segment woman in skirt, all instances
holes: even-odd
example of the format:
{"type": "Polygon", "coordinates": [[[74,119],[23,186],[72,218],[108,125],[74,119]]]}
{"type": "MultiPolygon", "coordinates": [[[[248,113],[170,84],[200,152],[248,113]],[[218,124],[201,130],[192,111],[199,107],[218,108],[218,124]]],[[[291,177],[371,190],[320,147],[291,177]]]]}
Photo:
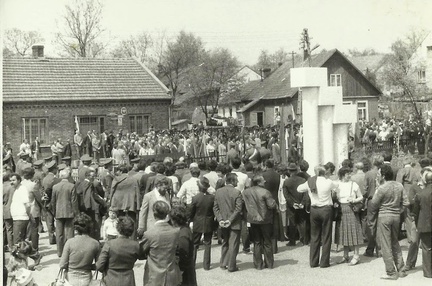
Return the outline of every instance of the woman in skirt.
{"type": "Polygon", "coordinates": [[[350,180],[351,173],[351,169],[347,167],[342,167],[338,172],[340,180],[338,189],[336,190],[337,196],[342,208],[342,216],[335,234],[336,239],[335,243],[344,246],[344,256],[338,263],[349,263],[349,252],[351,247],[354,247],[354,255],[349,264],[351,266],[358,264],[360,259],[359,256],[359,245],[363,242],[362,227],[361,229],[360,219],[356,213],[350,208],[350,203],[356,203],[362,201],[363,197],[358,184],[350,180]]]}

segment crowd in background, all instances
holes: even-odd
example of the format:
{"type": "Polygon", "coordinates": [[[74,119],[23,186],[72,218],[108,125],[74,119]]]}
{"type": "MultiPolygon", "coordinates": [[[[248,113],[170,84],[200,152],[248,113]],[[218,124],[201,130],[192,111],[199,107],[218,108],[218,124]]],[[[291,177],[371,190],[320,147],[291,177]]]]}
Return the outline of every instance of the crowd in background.
{"type": "Polygon", "coordinates": [[[211,246],[213,239],[222,245],[220,267],[230,272],[238,271],[236,257],[239,251],[252,252],[255,269],[274,268],[277,241],[287,241],[287,246],[310,245],[310,267],[331,267],[330,250],[332,241],[344,248],[344,257],[338,264],[345,263],[354,266],[361,262],[359,248],[366,244],[365,256],[383,256],[386,272],[382,279],[397,279],[405,276],[415,266],[420,243],[422,248],[424,277],[431,277],[431,205],[432,180],[431,161],[426,157],[420,161],[421,168],[414,168],[417,162],[407,161],[403,168],[397,170],[391,163],[392,153],[374,157],[372,163],[367,157],[354,162],[347,159],[338,168],[331,162],[313,168],[314,177],[309,175],[309,166],[297,148],[298,140],[292,140],[288,155],[288,164],[281,164],[278,129],[224,129],[208,130],[198,128],[190,131],[163,130],[141,135],[108,132],[106,138],[89,131],[86,145],[83,137],[81,146],[74,140],[80,160],[76,177],[72,177],[73,157],[53,152],[49,157],[37,160],[32,152],[20,152],[15,166],[10,146],[4,149],[3,170],[4,224],[5,250],[11,252],[11,260],[8,267],[11,279],[16,279],[17,268],[28,268],[27,257],[33,258],[36,266],[40,261],[38,242],[43,220],[46,226],[50,244],[56,244],[61,268],[72,285],[88,285],[92,278],[92,270],[97,269],[104,274],[106,285],[119,285],[118,281],[129,281],[126,285],[135,285],[133,266],[137,259],[146,259],[144,285],[159,285],[161,279],[168,285],[196,285],[196,252],[204,245],[203,269],[211,270],[211,246]],[[402,221],[410,245],[405,265],[398,241],[402,221]],[[100,149],[95,148],[88,142],[99,141],[100,149]],[[153,153],[164,158],[159,162],[153,153]],[[185,155],[174,159],[175,153],[185,155]],[[196,158],[191,164],[186,158],[196,158]],[[163,240],[165,247],[159,246],[163,240]]]}

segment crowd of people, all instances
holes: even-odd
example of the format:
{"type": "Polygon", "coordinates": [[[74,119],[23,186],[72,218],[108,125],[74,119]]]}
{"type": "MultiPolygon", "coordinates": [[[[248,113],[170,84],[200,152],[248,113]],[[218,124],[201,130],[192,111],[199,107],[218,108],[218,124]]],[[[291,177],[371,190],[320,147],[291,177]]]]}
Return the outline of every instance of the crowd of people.
{"type": "MultiPolygon", "coordinates": [[[[382,279],[397,279],[405,276],[415,267],[420,243],[422,249],[424,277],[432,278],[431,261],[431,223],[432,163],[427,157],[420,160],[420,168],[414,168],[415,162],[407,161],[404,167],[398,170],[390,164],[392,157],[390,153],[375,156],[372,162],[367,158],[354,162],[348,159],[343,161],[335,176],[336,168],[332,162],[313,167],[314,177],[308,174],[309,165],[298,152],[296,142],[290,147],[287,164],[282,164],[277,130],[253,129],[243,133],[238,130],[221,129],[210,132],[198,129],[184,132],[151,130],[149,134],[141,136],[109,132],[104,146],[99,153],[89,145],[80,149],[74,138],[80,161],[76,176],[72,176],[72,156],[54,155],[36,161],[32,153],[21,152],[15,166],[9,147],[4,149],[3,170],[3,207],[5,248],[12,256],[7,268],[11,280],[18,281],[17,269],[30,269],[39,264],[42,257],[39,251],[39,233],[43,227],[41,220],[45,221],[50,244],[56,245],[60,270],[72,285],[88,285],[93,278],[92,271],[102,271],[106,285],[135,285],[134,265],[137,260],[147,259],[143,281],[145,285],[197,285],[195,268],[198,248],[204,247],[203,270],[211,270],[211,247],[213,239],[221,244],[220,268],[232,272],[238,271],[236,260],[239,251],[253,252],[253,264],[257,270],[274,267],[274,254],[278,252],[277,241],[287,241],[287,246],[310,245],[310,267],[329,267],[332,241],[342,247],[344,256],[337,264],[347,263],[352,267],[361,262],[359,247],[367,242],[365,256],[383,256],[386,273],[382,279]],[[397,238],[403,221],[410,247],[405,265],[397,238]],[[164,158],[159,162],[147,151],[148,147],[164,158]],[[172,159],[174,153],[185,154],[177,160],[172,159]],[[29,268],[27,257],[33,258],[34,264],[29,268]],[[206,157],[190,163],[185,158],[200,158],[206,157]],[[116,155],[118,150],[123,150],[120,157],[116,155]],[[221,146],[229,146],[225,152],[221,146]]],[[[90,142],[93,135],[90,131],[87,135],[90,142]]]]}

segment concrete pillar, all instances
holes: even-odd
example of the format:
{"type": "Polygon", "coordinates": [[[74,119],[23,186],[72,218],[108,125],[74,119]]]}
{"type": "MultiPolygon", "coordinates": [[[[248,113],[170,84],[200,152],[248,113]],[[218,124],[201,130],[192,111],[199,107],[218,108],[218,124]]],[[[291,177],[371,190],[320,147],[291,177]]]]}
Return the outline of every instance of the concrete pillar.
{"type": "Polygon", "coordinates": [[[335,158],[334,153],[334,138],[338,137],[334,137],[333,128],[333,118],[334,106],[319,106],[319,122],[320,140],[321,144],[316,147],[320,149],[321,158],[321,162],[324,164],[328,162],[334,162],[335,158]]]}
{"type": "Polygon", "coordinates": [[[303,125],[303,135],[304,159],[308,162],[312,169],[320,163],[320,155],[318,146],[319,140],[319,124],[318,107],[319,87],[302,87],[302,103],[303,125]]]}
{"type": "Polygon", "coordinates": [[[348,132],[349,124],[347,123],[344,123],[340,124],[334,124],[334,138],[338,138],[334,145],[335,160],[334,163],[337,168],[339,167],[343,160],[348,158],[348,132]]]}

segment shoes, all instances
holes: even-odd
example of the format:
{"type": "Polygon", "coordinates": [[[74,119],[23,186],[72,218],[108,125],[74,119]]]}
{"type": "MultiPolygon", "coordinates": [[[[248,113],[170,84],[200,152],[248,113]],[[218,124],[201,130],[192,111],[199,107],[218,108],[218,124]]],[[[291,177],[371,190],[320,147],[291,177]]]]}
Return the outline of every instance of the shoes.
{"type": "Polygon", "coordinates": [[[357,265],[360,261],[359,258],[354,257],[348,265],[351,266],[357,265]]]}
{"type": "Polygon", "coordinates": [[[374,254],[369,252],[365,252],[363,255],[363,256],[370,257],[374,257],[374,254]]]}
{"type": "Polygon", "coordinates": [[[389,275],[387,274],[379,278],[386,280],[396,280],[398,279],[398,275],[394,274],[395,275],[389,275]]]}
{"type": "Polygon", "coordinates": [[[243,249],[243,253],[248,254],[246,253],[250,253],[251,250],[249,249],[243,249]]]}
{"type": "Polygon", "coordinates": [[[330,265],[320,265],[320,268],[326,268],[330,267],[330,265]]]}
{"type": "Polygon", "coordinates": [[[221,266],[219,267],[223,270],[227,270],[227,266],[221,266]]]}
{"type": "Polygon", "coordinates": [[[234,272],[239,271],[239,268],[237,267],[233,269],[228,269],[228,272],[234,272]]]}
{"type": "Polygon", "coordinates": [[[41,260],[43,256],[42,254],[38,253],[34,256],[33,260],[35,261],[34,266],[35,266],[39,265],[41,260]]]}
{"type": "Polygon", "coordinates": [[[403,271],[400,271],[398,276],[400,277],[398,278],[403,278],[407,276],[407,274],[405,270],[401,270],[403,271]]]}
{"type": "Polygon", "coordinates": [[[290,241],[285,245],[290,246],[296,246],[296,242],[294,241],[290,241]]]}
{"type": "Polygon", "coordinates": [[[338,264],[348,263],[349,259],[348,257],[344,257],[339,261],[335,263],[338,264]]]}
{"type": "Polygon", "coordinates": [[[403,269],[402,271],[406,272],[411,270],[416,267],[407,266],[407,264],[403,269]]]}

